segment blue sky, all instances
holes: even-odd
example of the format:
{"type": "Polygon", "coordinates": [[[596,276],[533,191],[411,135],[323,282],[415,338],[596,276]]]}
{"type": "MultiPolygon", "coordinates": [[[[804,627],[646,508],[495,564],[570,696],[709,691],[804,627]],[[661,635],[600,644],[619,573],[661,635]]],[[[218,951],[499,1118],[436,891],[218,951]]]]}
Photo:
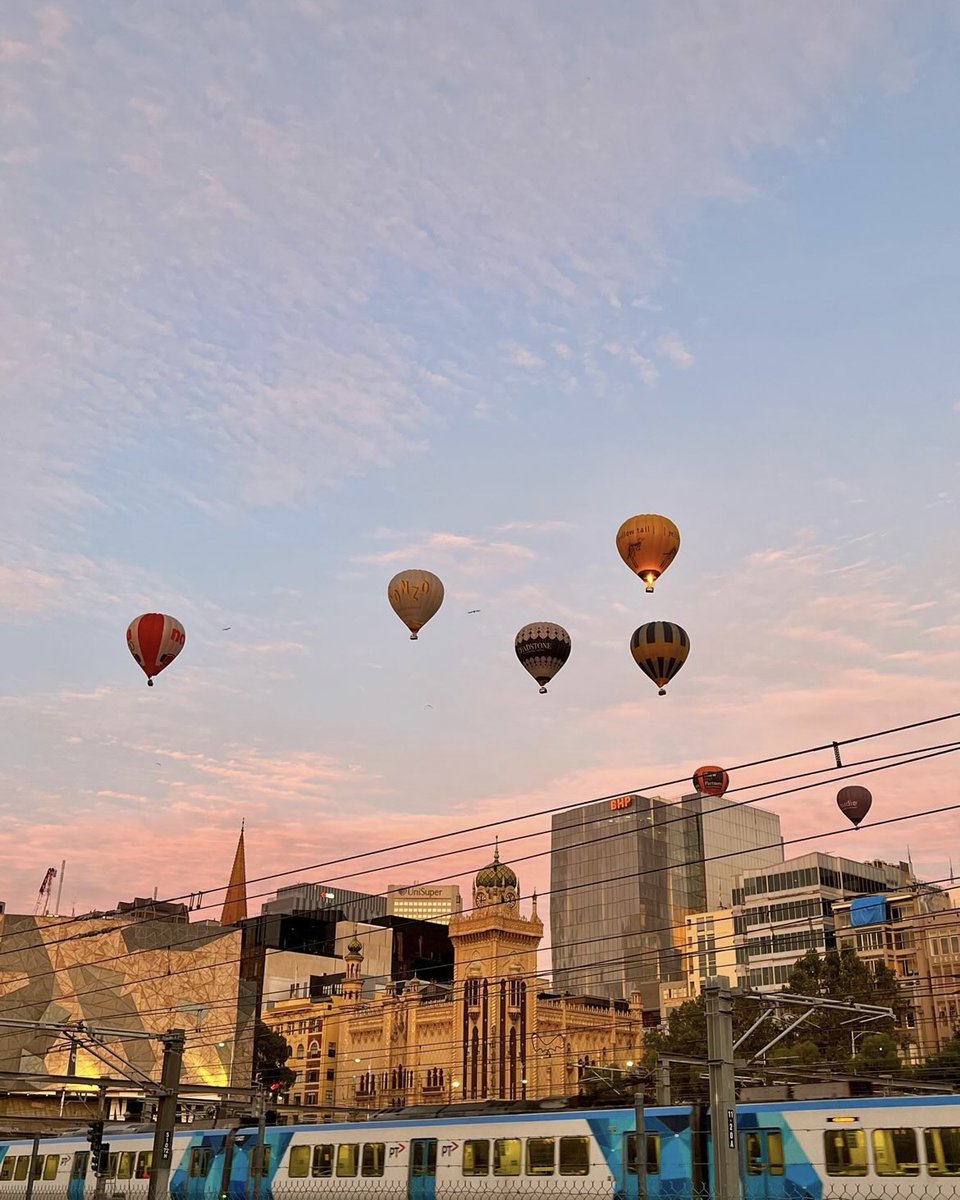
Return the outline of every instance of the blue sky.
{"type": "MultiPolygon", "coordinates": [[[[208,1],[181,11],[144,4],[12,4],[0,35],[2,205],[0,531],[0,780],[2,899],[29,906],[47,865],[69,859],[65,901],[84,909],[157,887],[166,896],[225,882],[239,819],[247,818],[252,872],[282,871],[402,840],[686,775],[703,761],[736,762],[956,710],[960,625],[956,555],[958,421],[958,8],[951,3],[628,3],[359,6],[317,0],[208,1]],[[682,552],[652,598],[618,561],[613,542],[620,521],[644,510],[668,513],[682,529],[682,552]],[[680,621],[692,636],[690,662],[662,701],[628,656],[633,627],[657,617],[680,621]],[[177,615],[188,629],[185,653],[149,693],[123,643],[130,617],[156,608],[177,615]],[[531,619],[558,619],[573,636],[572,659],[545,698],[514,660],[513,633],[531,619]],[[446,581],[446,604],[414,645],[386,605],[386,581],[404,565],[433,570],[446,581]]],[[[898,859],[908,839],[918,868],[943,876],[945,821],[929,819],[836,838],[834,850],[898,859]]],[[[873,792],[884,812],[928,808],[953,779],[950,758],[880,776],[873,792]]],[[[834,826],[831,786],[777,806],[788,838],[834,826]]],[[[466,836],[450,871],[486,857],[466,836]]],[[[542,860],[520,878],[547,887],[542,860]]]]}

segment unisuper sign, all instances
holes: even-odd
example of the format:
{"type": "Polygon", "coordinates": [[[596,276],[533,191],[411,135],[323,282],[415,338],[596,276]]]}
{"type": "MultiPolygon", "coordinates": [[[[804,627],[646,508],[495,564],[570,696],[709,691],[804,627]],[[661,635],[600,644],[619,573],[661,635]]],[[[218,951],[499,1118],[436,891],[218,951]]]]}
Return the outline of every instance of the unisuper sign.
{"type": "Polygon", "coordinates": [[[435,888],[423,887],[409,887],[405,888],[400,888],[397,893],[399,896],[410,897],[429,898],[442,897],[446,894],[445,889],[439,887],[435,888]]]}
{"type": "Polygon", "coordinates": [[[632,808],[634,800],[633,795],[628,795],[613,798],[609,801],[611,811],[620,811],[632,808]]]}

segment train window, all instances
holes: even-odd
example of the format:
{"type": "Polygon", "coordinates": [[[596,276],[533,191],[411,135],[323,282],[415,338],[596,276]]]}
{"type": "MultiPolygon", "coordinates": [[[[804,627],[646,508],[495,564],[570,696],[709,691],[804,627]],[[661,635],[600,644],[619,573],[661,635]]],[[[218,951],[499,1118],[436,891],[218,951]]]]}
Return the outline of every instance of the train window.
{"type": "Polygon", "coordinates": [[[18,1181],[26,1180],[29,1170],[30,1156],[21,1155],[16,1158],[15,1162],[14,1179],[18,1181]]]}
{"type": "Polygon", "coordinates": [[[744,1153],[747,1174],[755,1176],[764,1173],[764,1164],[761,1138],[758,1132],[746,1132],[744,1139],[744,1153]]]}
{"type": "MultiPolygon", "coordinates": [[[[189,1173],[191,1178],[205,1178],[209,1173],[212,1160],[212,1151],[208,1148],[198,1147],[191,1150],[189,1173]]],[[[118,1178],[128,1178],[131,1176],[120,1174],[118,1178]]],[[[128,1157],[124,1154],[122,1158],[128,1157]]]]}
{"type": "Polygon", "coordinates": [[[832,1176],[865,1176],[867,1171],[866,1133],[861,1129],[848,1129],[846,1130],[829,1130],[824,1133],[824,1148],[826,1172],[832,1176]]]}
{"type": "Polygon", "coordinates": [[[919,1174],[919,1166],[916,1134],[914,1129],[902,1128],[876,1129],[872,1133],[875,1167],[878,1176],[915,1176],[919,1174]]]}
{"type": "Polygon", "coordinates": [[[81,1179],[85,1179],[89,1168],[89,1152],[78,1151],[73,1154],[73,1162],[71,1174],[71,1179],[76,1180],[81,1179]]]}
{"type": "Polygon", "coordinates": [[[382,1177],[384,1173],[385,1149],[385,1143],[364,1143],[362,1152],[361,1167],[361,1175],[365,1177],[382,1177]]]}
{"type": "Polygon", "coordinates": [[[153,1152],[151,1151],[140,1151],[137,1156],[137,1162],[135,1176],[138,1179],[149,1179],[152,1165],[153,1152]]]}
{"type": "Polygon", "coordinates": [[[110,1153],[108,1156],[107,1168],[105,1177],[109,1179],[115,1179],[117,1174],[118,1162],[119,1153],[110,1153]]]}
{"type": "Polygon", "coordinates": [[[288,1166],[288,1175],[292,1178],[305,1178],[309,1175],[311,1163],[312,1149],[309,1145],[301,1144],[291,1147],[288,1166]]]}
{"type": "Polygon", "coordinates": [[[555,1142],[553,1138],[529,1138],[527,1142],[526,1165],[526,1175],[531,1176],[540,1176],[553,1175],[555,1168],[555,1142]]]}
{"type": "Polygon", "coordinates": [[[32,1175],[35,1181],[42,1178],[44,1167],[44,1155],[39,1155],[34,1159],[31,1155],[32,1165],[32,1175]]]}
{"type": "Polygon", "coordinates": [[[769,1173],[774,1176],[783,1176],[785,1165],[783,1136],[780,1131],[770,1130],[767,1134],[768,1164],[769,1173]]]}
{"type": "MultiPolygon", "coordinates": [[[[660,1136],[655,1134],[646,1134],[647,1164],[646,1171],[648,1175],[658,1175],[660,1171],[660,1136]]],[[[636,1133],[625,1134],[627,1171],[631,1175],[637,1174],[636,1151],[636,1133]]]]}
{"type": "Polygon", "coordinates": [[[0,1165],[0,1181],[7,1181],[11,1179],[13,1174],[14,1164],[15,1158],[7,1154],[0,1165]]]}
{"type": "Polygon", "coordinates": [[[494,1176],[519,1176],[521,1172],[521,1139],[509,1138],[494,1140],[494,1176]]]}
{"type": "MultiPolygon", "coordinates": [[[[254,1145],[251,1155],[249,1175],[253,1178],[259,1177],[264,1178],[269,1174],[271,1160],[271,1145],[254,1145]]],[[[209,1170],[209,1162],[203,1174],[205,1175],[209,1170]]],[[[199,1153],[195,1149],[194,1154],[199,1153]]],[[[204,1153],[209,1154],[209,1150],[204,1153]]]]}
{"type": "Polygon", "coordinates": [[[590,1161],[589,1156],[589,1137],[561,1137],[559,1143],[559,1175],[564,1176],[585,1176],[589,1174],[590,1161]]]}
{"type": "Polygon", "coordinates": [[[960,1127],[940,1127],[924,1129],[924,1136],[928,1167],[929,1175],[960,1175],[960,1127]]]}
{"type": "Polygon", "coordinates": [[[43,1167],[43,1173],[42,1178],[46,1181],[50,1181],[55,1179],[57,1175],[59,1167],[60,1156],[56,1154],[47,1155],[43,1167]]]}
{"type": "Polygon", "coordinates": [[[353,1177],[357,1175],[358,1165],[358,1154],[359,1146],[355,1144],[339,1144],[336,1165],[336,1176],[341,1177],[353,1177]]]}
{"type": "Polygon", "coordinates": [[[462,1172],[463,1176],[488,1176],[490,1168],[490,1144],[488,1140],[469,1140],[464,1142],[462,1172]]]}
{"type": "Polygon", "coordinates": [[[314,1178],[327,1178],[332,1176],[334,1159],[334,1144],[321,1144],[314,1147],[311,1173],[314,1178]]]}
{"type": "MultiPolygon", "coordinates": [[[[133,1178],[136,1154],[132,1152],[121,1152],[119,1157],[117,1178],[123,1180],[128,1180],[133,1178]]],[[[202,1152],[209,1156],[209,1151],[202,1152]]]]}

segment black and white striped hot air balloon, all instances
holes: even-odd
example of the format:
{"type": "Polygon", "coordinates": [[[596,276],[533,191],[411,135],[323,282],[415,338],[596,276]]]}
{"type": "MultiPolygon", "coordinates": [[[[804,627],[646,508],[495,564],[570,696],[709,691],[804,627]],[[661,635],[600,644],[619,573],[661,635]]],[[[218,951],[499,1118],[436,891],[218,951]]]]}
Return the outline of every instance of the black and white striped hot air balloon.
{"type": "Polygon", "coordinates": [[[566,663],[571,651],[571,635],[561,626],[551,622],[536,622],[524,626],[517,634],[515,640],[515,650],[520,663],[537,682],[541,693],[547,693],[546,685],[566,663]]]}

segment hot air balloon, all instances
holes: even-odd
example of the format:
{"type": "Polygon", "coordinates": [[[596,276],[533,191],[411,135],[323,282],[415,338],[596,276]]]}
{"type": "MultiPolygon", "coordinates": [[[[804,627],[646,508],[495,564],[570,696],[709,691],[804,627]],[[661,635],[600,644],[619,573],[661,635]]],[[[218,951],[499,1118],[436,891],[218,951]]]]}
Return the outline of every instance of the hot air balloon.
{"type": "Polygon", "coordinates": [[[179,655],[185,644],[185,631],[181,623],[171,616],[158,613],[146,613],[136,618],[129,626],[126,634],[128,647],[147,677],[148,686],[153,686],[153,678],[166,668],[179,655]]]}
{"type": "Polygon", "coordinates": [[[837,795],[837,807],[857,828],[867,815],[872,805],[872,796],[869,790],[859,785],[841,787],[837,795]]]}
{"type": "Polygon", "coordinates": [[[540,693],[547,693],[546,685],[566,663],[571,651],[571,639],[567,631],[557,624],[549,622],[536,622],[524,626],[517,634],[515,640],[515,650],[520,663],[540,685],[540,693]]]}
{"type": "Polygon", "coordinates": [[[688,635],[679,625],[666,621],[645,623],[635,631],[630,642],[631,653],[637,664],[659,688],[659,695],[665,695],[665,686],[676,674],[686,661],[690,646],[688,635]]]}
{"type": "Polygon", "coordinates": [[[669,566],[675,558],[680,546],[680,535],[677,526],[668,518],[655,514],[642,514],[630,518],[621,525],[616,538],[617,549],[627,566],[645,582],[647,593],[652,593],[657,579],[669,566]]]}
{"type": "Polygon", "coordinates": [[[388,598],[393,610],[409,629],[411,640],[417,640],[419,630],[434,616],[441,606],[444,598],[444,588],[440,579],[432,572],[411,569],[397,573],[388,585],[388,598]]]}
{"type": "Polygon", "coordinates": [[[727,771],[717,766],[707,765],[699,767],[691,780],[695,789],[699,794],[721,797],[729,787],[729,777],[727,771]]]}

